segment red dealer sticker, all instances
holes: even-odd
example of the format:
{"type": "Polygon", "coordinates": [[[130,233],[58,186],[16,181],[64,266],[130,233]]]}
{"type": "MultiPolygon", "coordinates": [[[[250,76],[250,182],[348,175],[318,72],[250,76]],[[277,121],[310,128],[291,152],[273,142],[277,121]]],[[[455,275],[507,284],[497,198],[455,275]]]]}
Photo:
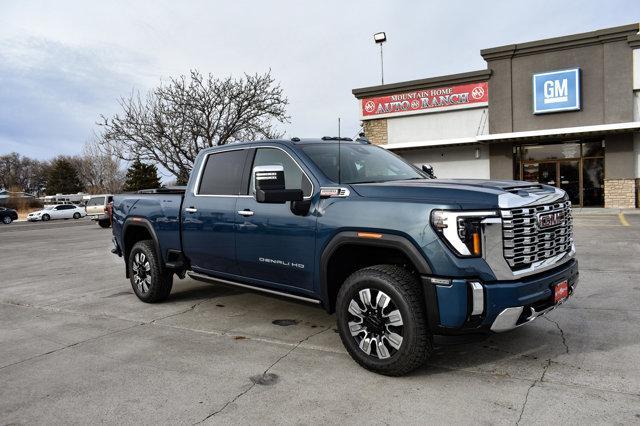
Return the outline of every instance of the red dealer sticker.
{"type": "Polygon", "coordinates": [[[363,117],[379,116],[380,115],[425,112],[450,108],[462,108],[488,102],[488,86],[487,82],[474,83],[434,88],[370,98],[361,99],[362,113],[363,117]]]}

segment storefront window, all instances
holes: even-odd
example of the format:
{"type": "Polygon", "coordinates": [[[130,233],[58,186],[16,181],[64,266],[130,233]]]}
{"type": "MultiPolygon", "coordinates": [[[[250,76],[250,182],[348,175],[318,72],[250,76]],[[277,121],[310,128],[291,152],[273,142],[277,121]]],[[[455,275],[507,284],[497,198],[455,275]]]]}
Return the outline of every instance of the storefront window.
{"type": "Polygon", "coordinates": [[[586,142],[582,144],[583,148],[582,149],[582,157],[600,157],[604,156],[604,147],[602,141],[595,141],[593,142],[586,142]]]}
{"type": "Polygon", "coordinates": [[[604,206],[604,160],[605,148],[601,140],[582,142],[572,142],[557,144],[519,146],[514,148],[514,178],[526,181],[535,182],[558,187],[566,191],[574,205],[593,206],[604,206]]]}
{"type": "Polygon", "coordinates": [[[583,167],[582,171],[583,175],[583,206],[604,206],[604,158],[590,158],[588,159],[583,159],[583,167]]]}
{"type": "Polygon", "coordinates": [[[576,158],[580,157],[580,143],[568,143],[566,144],[543,145],[531,146],[522,146],[522,159],[525,161],[537,161],[549,159],[576,158]]]}

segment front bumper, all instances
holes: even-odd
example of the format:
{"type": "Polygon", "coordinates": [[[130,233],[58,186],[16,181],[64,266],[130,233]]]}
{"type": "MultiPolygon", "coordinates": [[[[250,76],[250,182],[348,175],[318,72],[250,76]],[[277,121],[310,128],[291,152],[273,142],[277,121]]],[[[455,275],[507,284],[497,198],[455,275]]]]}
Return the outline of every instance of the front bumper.
{"type": "Polygon", "coordinates": [[[501,332],[510,330],[530,322],[559,306],[553,302],[553,288],[555,284],[568,280],[570,298],[577,286],[579,277],[577,260],[573,259],[564,264],[545,272],[521,280],[509,281],[482,282],[477,280],[449,279],[425,277],[424,281],[429,317],[430,326],[435,334],[449,335],[456,334],[501,332]],[[481,285],[482,291],[478,294],[474,294],[474,286],[481,285]],[[482,313],[478,315],[473,314],[479,311],[477,304],[481,304],[482,313]]]}

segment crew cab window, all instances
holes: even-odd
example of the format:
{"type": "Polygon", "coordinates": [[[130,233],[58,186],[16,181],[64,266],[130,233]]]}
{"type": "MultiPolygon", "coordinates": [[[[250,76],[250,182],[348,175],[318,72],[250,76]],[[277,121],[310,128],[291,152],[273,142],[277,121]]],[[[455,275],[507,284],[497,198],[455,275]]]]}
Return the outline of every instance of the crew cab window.
{"type": "Polygon", "coordinates": [[[94,197],[96,198],[91,198],[87,204],[87,206],[96,206],[103,205],[104,203],[105,198],[103,197],[94,197]]]}
{"type": "MultiPolygon", "coordinates": [[[[251,169],[258,166],[275,165],[280,165],[284,167],[285,185],[285,189],[301,189],[305,197],[310,196],[312,191],[312,185],[310,181],[294,160],[285,152],[279,149],[271,148],[258,148],[255,155],[253,165],[251,169]]],[[[251,194],[255,194],[255,175],[251,172],[250,184],[251,194]]]]}
{"type": "Polygon", "coordinates": [[[198,195],[238,195],[240,191],[242,175],[244,166],[244,160],[247,152],[243,150],[235,150],[211,154],[208,157],[201,178],[198,190],[198,195]]]}

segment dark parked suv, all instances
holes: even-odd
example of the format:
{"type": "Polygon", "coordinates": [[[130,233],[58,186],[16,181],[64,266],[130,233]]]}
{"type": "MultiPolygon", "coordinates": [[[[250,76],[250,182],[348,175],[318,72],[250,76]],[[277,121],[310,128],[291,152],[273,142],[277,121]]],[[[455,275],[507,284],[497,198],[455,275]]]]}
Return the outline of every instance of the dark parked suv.
{"type": "Polygon", "coordinates": [[[9,224],[13,221],[18,219],[18,214],[16,210],[3,207],[0,207],[0,221],[5,224],[9,224]]]}
{"type": "Polygon", "coordinates": [[[525,324],[557,307],[573,293],[579,278],[572,231],[571,204],[563,190],[529,182],[509,181],[429,179],[427,174],[392,153],[363,140],[351,141],[329,138],[305,140],[295,139],[236,143],[203,150],[197,158],[186,189],[160,190],[155,194],[123,194],[114,196],[113,216],[114,253],[124,257],[126,273],[138,298],[147,303],[166,300],[172,288],[174,275],[208,282],[234,285],[311,302],[336,313],[340,337],[352,358],[366,368],[387,375],[402,375],[420,366],[432,351],[432,336],[504,332],[525,324]]]}

